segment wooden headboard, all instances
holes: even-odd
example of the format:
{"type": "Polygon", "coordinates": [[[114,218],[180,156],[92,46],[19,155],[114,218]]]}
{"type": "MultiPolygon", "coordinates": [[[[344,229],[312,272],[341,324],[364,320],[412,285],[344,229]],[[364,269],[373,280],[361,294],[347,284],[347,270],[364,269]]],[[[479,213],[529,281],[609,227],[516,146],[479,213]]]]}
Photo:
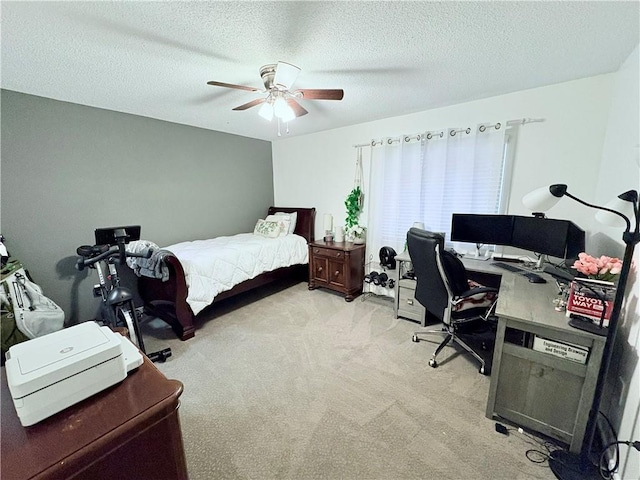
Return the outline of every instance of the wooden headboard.
{"type": "Polygon", "coordinates": [[[294,213],[292,212],[297,212],[297,219],[294,233],[303,237],[307,240],[308,243],[314,241],[315,237],[315,216],[316,208],[302,208],[280,207],[275,207],[273,206],[268,209],[268,216],[277,212],[294,213]]]}

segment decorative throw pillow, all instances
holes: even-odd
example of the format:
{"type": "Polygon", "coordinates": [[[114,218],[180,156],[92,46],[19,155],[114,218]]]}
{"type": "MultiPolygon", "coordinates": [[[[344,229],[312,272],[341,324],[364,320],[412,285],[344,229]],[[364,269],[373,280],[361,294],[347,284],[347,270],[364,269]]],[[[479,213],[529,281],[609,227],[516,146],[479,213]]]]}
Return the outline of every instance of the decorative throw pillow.
{"type": "Polygon", "coordinates": [[[280,237],[285,236],[289,233],[289,228],[291,221],[289,215],[268,215],[264,221],[270,221],[277,222],[280,226],[280,237]]]}
{"type": "Polygon", "coordinates": [[[286,215],[290,217],[289,234],[293,234],[294,233],[297,221],[297,212],[285,213],[287,212],[276,212],[275,215],[286,215]]]}
{"type": "Polygon", "coordinates": [[[275,238],[279,236],[281,228],[278,222],[270,221],[259,219],[256,224],[254,230],[254,234],[269,238],[275,238]]]}

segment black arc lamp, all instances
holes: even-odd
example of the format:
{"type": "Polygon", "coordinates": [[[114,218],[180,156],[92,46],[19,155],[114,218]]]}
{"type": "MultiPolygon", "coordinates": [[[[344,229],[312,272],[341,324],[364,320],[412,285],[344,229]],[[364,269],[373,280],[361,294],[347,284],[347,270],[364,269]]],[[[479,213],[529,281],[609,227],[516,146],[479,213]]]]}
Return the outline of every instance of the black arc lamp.
{"type": "Polygon", "coordinates": [[[582,447],[579,455],[559,450],[552,453],[549,459],[550,468],[559,480],[582,480],[601,479],[599,462],[594,463],[590,457],[597,424],[597,417],[612,355],[621,311],[635,247],[640,241],[640,221],[638,191],[632,190],[622,193],[605,207],[590,204],[567,192],[567,185],[555,184],[531,192],[523,198],[523,204],[534,211],[545,211],[555,205],[564,195],[588,207],[599,210],[596,218],[602,223],[613,226],[620,226],[620,219],[624,221],[625,229],[622,236],[625,247],[621,272],[617,284],[613,307],[606,334],[606,338],[599,372],[582,447]]]}

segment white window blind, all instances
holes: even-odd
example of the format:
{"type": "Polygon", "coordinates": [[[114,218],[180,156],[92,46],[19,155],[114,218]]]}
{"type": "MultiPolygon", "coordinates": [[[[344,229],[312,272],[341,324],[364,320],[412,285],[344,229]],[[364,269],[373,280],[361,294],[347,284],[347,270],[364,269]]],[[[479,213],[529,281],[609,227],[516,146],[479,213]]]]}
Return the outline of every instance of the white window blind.
{"type": "Polygon", "coordinates": [[[422,222],[428,230],[445,233],[449,239],[452,213],[504,213],[503,193],[507,190],[508,176],[505,128],[491,128],[462,129],[450,129],[434,134],[400,138],[395,141],[384,139],[381,146],[373,146],[371,172],[371,199],[368,226],[367,244],[370,255],[376,252],[383,246],[388,245],[401,252],[404,248],[407,230],[416,222],[422,222]]]}

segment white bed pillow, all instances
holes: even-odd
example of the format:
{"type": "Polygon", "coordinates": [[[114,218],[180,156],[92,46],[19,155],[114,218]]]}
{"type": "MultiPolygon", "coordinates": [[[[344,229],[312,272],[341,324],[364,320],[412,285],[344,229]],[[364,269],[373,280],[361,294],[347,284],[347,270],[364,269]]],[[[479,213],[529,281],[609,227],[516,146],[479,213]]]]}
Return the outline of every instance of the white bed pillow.
{"type": "Polygon", "coordinates": [[[267,221],[260,218],[257,222],[253,234],[269,238],[276,238],[280,235],[281,229],[279,222],[273,221],[267,221]]]}
{"type": "Polygon", "coordinates": [[[297,222],[297,212],[293,212],[289,213],[285,212],[276,212],[275,215],[288,215],[290,218],[290,223],[288,232],[289,234],[293,234],[294,233],[297,222]]]}
{"type": "Polygon", "coordinates": [[[265,221],[269,221],[276,222],[280,225],[280,237],[285,236],[289,233],[289,229],[291,221],[290,215],[283,215],[275,214],[273,215],[268,215],[265,219],[265,221]]]}

